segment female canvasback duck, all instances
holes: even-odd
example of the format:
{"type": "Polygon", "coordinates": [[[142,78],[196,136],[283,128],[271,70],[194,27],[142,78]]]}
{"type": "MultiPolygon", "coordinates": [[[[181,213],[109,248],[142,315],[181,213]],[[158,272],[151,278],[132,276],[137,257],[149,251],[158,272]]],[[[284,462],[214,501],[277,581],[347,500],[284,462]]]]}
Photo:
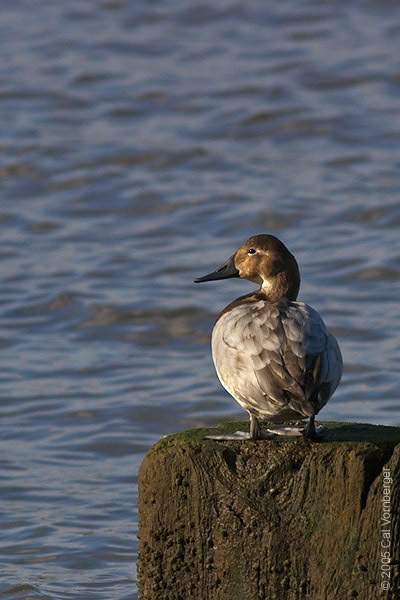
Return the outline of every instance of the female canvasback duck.
{"type": "Polygon", "coordinates": [[[225,435],[207,436],[213,439],[259,439],[273,435],[303,435],[314,440],[323,428],[315,428],[314,419],[332,395],[340,382],[343,366],[341,353],[336,339],[328,331],[322,319],[316,311],[305,303],[296,301],[300,284],[300,276],[296,259],[281,241],[272,235],[263,234],[250,237],[219,269],[203,277],[196,279],[196,283],[236,277],[247,279],[260,285],[259,289],[235,300],[222,310],[217,319],[212,332],[212,355],[218,377],[223,386],[250,415],[250,433],[241,432],[225,435]],[[258,419],[266,419],[278,422],[309,417],[308,427],[301,429],[293,428],[271,429],[262,433],[258,419]]]}

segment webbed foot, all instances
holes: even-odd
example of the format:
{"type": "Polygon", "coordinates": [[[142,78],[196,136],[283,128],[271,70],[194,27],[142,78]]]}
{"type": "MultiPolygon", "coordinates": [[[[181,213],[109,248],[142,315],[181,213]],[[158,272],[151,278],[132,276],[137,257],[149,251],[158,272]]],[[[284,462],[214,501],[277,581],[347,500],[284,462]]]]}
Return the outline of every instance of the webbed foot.
{"type": "Polygon", "coordinates": [[[303,436],[313,441],[321,441],[322,439],[322,432],[326,429],[322,426],[315,427],[314,421],[315,417],[313,416],[309,418],[309,422],[306,427],[303,431],[303,436]]]}
{"type": "Polygon", "coordinates": [[[320,439],[322,432],[326,429],[322,426],[315,427],[313,431],[309,431],[308,426],[305,428],[289,427],[285,427],[274,429],[268,428],[266,431],[272,434],[281,436],[294,437],[305,437],[315,441],[320,439]]]}
{"type": "Polygon", "coordinates": [[[241,431],[237,431],[229,434],[212,434],[204,436],[205,439],[209,439],[221,441],[242,441],[258,439],[270,439],[275,436],[266,432],[258,432],[257,438],[255,438],[248,432],[241,431]]]}

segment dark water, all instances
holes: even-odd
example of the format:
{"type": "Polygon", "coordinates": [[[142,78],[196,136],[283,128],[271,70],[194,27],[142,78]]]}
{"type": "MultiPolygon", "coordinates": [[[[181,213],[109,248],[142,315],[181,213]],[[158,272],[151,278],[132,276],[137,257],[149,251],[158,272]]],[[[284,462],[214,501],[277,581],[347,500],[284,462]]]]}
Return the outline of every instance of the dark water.
{"type": "Polygon", "coordinates": [[[220,1],[216,3],[102,0],[60,2],[16,0],[1,5],[0,115],[1,344],[0,441],[0,599],[136,599],[137,469],[148,447],[165,433],[245,416],[218,384],[211,361],[208,338],[215,314],[231,299],[252,289],[251,284],[237,280],[195,287],[191,280],[221,264],[250,233],[270,232],[282,238],[299,259],[303,278],[300,297],[318,309],[340,340],[345,362],[344,381],[321,417],[399,425],[400,243],[400,120],[399,3],[386,1],[317,2],[296,0],[281,3],[220,1]]]}

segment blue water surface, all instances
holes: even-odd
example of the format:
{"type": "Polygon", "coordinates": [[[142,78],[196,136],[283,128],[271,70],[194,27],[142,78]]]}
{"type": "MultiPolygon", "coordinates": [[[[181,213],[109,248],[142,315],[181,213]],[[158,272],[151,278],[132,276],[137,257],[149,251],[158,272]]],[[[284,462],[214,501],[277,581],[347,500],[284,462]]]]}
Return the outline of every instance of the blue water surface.
{"type": "Polygon", "coordinates": [[[137,474],[142,458],[153,442],[172,431],[247,417],[217,382],[211,359],[209,337],[215,315],[232,299],[253,289],[252,283],[234,280],[196,287],[191,280],[220,266],[250,234],[269,232],[281,237],[298,259],[302,274],[301,299],[316,307],[339,340],[346,366],[342,383],[320,418],[400,425],[398,394],[400,353],[400,72],[399,61],[400,5],[395,1],[343,2],[296,0],[277,3],[225,0],[217,2],[98,0],[60,2],[16,0],[3,4],[0,31],[3,52],[0,67],[0,190],[0,327],[1,371],[0,406],[0,598],[10,600],[124,600],[137,598],[135,567],[137,547],[137,474]]]}

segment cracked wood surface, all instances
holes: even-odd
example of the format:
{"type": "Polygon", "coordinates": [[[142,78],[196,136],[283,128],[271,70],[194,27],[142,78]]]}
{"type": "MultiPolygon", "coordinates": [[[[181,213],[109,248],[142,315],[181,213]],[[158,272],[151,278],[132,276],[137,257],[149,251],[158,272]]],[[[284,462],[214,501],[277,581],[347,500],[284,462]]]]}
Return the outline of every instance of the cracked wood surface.
{"type": "MultiPolygon", "coordinates": [[[[218,442],[202,439],[211,430],[193,430],[160,440],[149,452],[142,464],[139,475],[139,556],[138,571],[140,600],[303,600],[394,599],[399,597],[400,519],[399,514],[400,428],[358,424],[328,423],[322,443],[311,443],[305,440],[262,440],[255,442],[218,442]],[[381,591],[381,565],[382,467],[390,470],[393,481],[391,488],[391,589],[383,595],[381,591]]],[[[236,423],[226,425],[222,430],[243,427],[236,423]]]]}

